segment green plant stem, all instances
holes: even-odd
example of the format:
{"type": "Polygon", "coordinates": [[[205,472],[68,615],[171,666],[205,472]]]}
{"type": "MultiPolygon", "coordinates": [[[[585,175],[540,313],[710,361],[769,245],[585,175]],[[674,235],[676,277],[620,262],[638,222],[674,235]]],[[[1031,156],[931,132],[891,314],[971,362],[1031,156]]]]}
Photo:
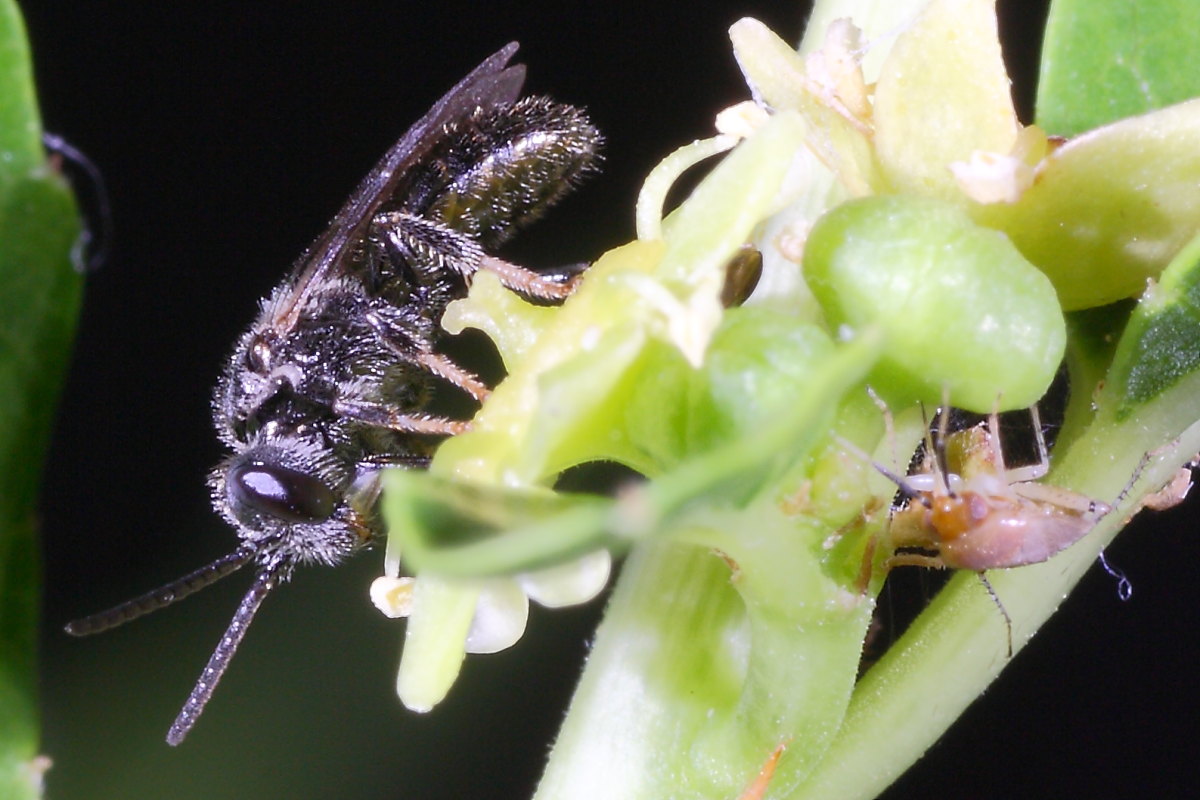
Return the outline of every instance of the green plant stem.
{"type": "Polygon", "coordinates": [[[808,551],[815,529],[803,530],[768,504],[736,514],[743,537],[716,533],[722,520],[714,520],[714,529],[695,532],[698,540],[725,541],[736,554],[680,543],[654,543],[637,548],[627,562],[537,798],[688,797],[737,797],[777,748],[791,744],[797,730],[805,731],[804,746],[787,751],[775,780],[792,784],[822,757],[822,744],[833,738],[852,689],[854,669],[873,603],[822,577],[808,551]],[[793,543],[794,553],[780,553],[780,537],[793,543]]]}

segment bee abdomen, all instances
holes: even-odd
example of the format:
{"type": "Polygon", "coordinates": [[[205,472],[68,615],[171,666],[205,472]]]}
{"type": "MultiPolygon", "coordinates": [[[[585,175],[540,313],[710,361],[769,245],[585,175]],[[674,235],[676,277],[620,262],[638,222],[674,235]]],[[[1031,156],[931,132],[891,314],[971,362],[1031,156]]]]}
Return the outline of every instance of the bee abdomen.
{"type": "Polygon", "coordinates": [[[507,240],[515,231],[536,219],[576,186],[578,181],[596,169],[603,137],[580,109],[541,97],[529,97],[512,104],[481,111],[458,123],[446,138],[436,166],[425,177],[444,184],[427,197],[429,206],[424,215],[471,236],[489,250],[507,240]]]}

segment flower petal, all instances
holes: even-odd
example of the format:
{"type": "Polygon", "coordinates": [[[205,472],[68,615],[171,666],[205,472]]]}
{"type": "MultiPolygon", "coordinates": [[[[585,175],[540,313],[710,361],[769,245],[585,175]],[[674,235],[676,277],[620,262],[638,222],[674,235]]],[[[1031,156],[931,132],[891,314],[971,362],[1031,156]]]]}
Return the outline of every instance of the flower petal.
{"type": "Polygon", "coordinates": [[[914,192],[959,201],[963,196],[948,166],[953,161],[967,162],[975,151],[1010,153],[1016,146],[1019,128],[1010,94],[1010,85],[999,45],[994,0],[933,0],[913,25],[899,37],[885,63],[876,88],[874,117],[876,146],[882,172],[896,190],[914,192]]]}
{"type": "Polygon", "coordinates": [[[568,564],[557,565],[540,571],[517,576],[517,580],[526,595],[545,607],[555,608],[585,603],[595,597],[606,585],[611,571],[612,559],[608,551],[600,550],[568,564]]]}
{"type": "Polygon", "coordinates": [[[526,627],[529,606],[527,597],[517,582],[511,579],[496,579],[485,582],[480,591],[478,601],[465,644],[466,653],[485,654],[499,652],[512,646],[521,638],[526,627]]]}

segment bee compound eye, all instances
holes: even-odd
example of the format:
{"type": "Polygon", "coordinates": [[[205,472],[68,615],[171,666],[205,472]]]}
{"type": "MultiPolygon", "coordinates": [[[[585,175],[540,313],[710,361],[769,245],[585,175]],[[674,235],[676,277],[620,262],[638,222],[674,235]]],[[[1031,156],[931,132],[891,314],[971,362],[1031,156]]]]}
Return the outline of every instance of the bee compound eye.
{"type": "Polygon", "coordinates": [[[232,499],[239,505],[292,523],[318,522],[329,518],[335,510],[336,500],[333,491],[316,477],[285,467],[252,462],[236,465],[230,469],[227,482],[232,499]]]}

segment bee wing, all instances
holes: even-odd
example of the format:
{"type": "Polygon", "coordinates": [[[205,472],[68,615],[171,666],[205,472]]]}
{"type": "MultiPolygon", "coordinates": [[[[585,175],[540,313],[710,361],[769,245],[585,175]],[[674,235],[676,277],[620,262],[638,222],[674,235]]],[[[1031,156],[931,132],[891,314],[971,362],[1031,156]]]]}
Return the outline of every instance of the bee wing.
{"type": "Polygon", "coordinates": [[[525,77],[524,65],[505,66],[519,48],[513,41],[485,60],[450,90],[390,148],[353,193],[325,231],[296,263],[288,291],[273,300],[268,322],[275,330],[288,331],[294,326],[313,288],[323,284],[323,278],[337,271],[349,253],[365,235],[367,226],[381,206],[390,199],[404,173],[434,146],[442,135],[447,124],[473,112],[477,108],[487,108],[515,101],[519,96],[525,77]]]}

